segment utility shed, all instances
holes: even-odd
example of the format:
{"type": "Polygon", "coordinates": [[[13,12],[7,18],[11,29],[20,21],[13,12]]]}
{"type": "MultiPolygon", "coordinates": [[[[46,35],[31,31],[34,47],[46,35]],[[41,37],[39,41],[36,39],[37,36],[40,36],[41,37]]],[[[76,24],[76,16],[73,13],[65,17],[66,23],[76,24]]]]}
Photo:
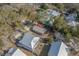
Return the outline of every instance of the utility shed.
{"type": "Polygon", "coordinates": [[[40,38],[38,37],[33,36],[31,33],[26,33],[26,35],[25,33],[23,37],[19,42],[18,40],[17,45],[24,48],[30,50],[28,51],[33,51],[33,50],[36,46],[38,41],[39,41],[40,38]]]}
{"type": "Polygon", "coordinates": [[[68,54],[69,49],[68,48],[63,42],[54,42],[53,44],[52,42],[50,49],[48,53],[48,56],[67,56],[68,54]]]}
{"type": "Polygon", "coordinates": [[[20,49],[14,48],[10,48],[12,49],[9,49],[8,53],[5,54],[5,56],[26,56],[20,49]]]}
{"type": "Polygon", "coordinates": [[[40,34],[45,34],[47,30],[45,28],[37,26],[36,24],[35,26],[33,26],[32,30],[37,33],[40,34]]]}

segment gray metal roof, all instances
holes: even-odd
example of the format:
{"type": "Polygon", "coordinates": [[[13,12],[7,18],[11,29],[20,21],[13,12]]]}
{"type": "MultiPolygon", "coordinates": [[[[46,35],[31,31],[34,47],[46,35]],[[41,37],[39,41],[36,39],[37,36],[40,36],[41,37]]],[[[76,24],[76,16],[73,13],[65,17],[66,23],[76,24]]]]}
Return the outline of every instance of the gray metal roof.
{"type": "Polygon", "coordinates": [[[25,46],[27,46],[31,48],[32,48],[31,43],[31,42],[34,37],[31,33],[26,33],[23,37],[19,42],[21,44],[25,46]]]}
{"type": "Polygon", "coordinates": [[[51,56],[57,56],[60,48],[61,44],[60,42],[56,42],[52,44],[51,45],[48,55],[51,56]]]}
{"type": "Polygon", "coordinates": [[[54,42],[53,44],[52,42],[50,49],[48,53],[48,56],[64,56],[68,55],[67,49],[69,48],[62,42],[54,42]]]}

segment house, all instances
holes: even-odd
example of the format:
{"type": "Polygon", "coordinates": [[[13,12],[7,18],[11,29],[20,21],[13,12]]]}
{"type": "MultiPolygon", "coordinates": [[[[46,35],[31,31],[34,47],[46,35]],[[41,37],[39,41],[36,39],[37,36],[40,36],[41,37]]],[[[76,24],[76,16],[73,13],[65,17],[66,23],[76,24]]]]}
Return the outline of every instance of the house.
{"type": "Polygon", "coordinates": [[[13,48],[9,49],[9,51],[4,55],[7,56],[26,56],[26,54],[25,54],[19,49],[16,48],[13,48]]]}
{"type": "Polygon", "coordinates": [[[30,51],[34,51],[32,50],[37,46],[37,42],[38,42],[40,38],[38,37],[33,36],[31,33],[25,33],[22,39],[17,42],[16,41],[17,46],[23,47],[24,48],[30,51]]]}
{"type": "Polygon", "coordinates": [[[61,13],[57,12],[59,11],[49,9],[48,12],[48,14],[54,16],[55,17],[56,16],[60,16],[61,13]]]}
{"type": "Polygon", "coordinates": [[[77,16],[77,14],[75,13],[71,13],[73,14],[67,14],[69,15],[65,14],[65,17],[68,22],[75,21],[77,16]]]}
{"type": "Polygon", "coordinates": [[[48,53],[48,56],[67,56],[68,54],[69,49],[68,48],[63,42],[55,42],[53,43],[52,43],[48,53]]]}
{"type": "Polygon", "coordinates": [[[36,25],[32,27],[32,31],[33,31],[39,34],[44,34],[48,31],[43,27],[41,27],[36,25]]]}
{"type": "Polygon", "coordinates": [[[74,27],[72,26],[76,27],[74,26],[79,25],[79,22],[75,21],[72,21],[68,23],[68,25],[74,27]]]}
{"type": "Polygon", "coordinates": [[[79,24],[76,20],[77,14],[75,13],[71,13],[73,14],[65,14],[65,18],[68,23],[69,26],[75,26],[79,24]]]}

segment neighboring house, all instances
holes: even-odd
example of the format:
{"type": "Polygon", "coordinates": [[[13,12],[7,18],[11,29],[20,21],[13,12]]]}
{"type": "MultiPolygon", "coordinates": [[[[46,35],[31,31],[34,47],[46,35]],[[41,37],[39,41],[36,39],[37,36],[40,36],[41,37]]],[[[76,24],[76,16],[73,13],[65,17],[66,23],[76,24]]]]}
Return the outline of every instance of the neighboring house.
{"type": "Polygon", "coordinates": [[[75,21],[77,16],[77,14],[76,13],[72,13],[72,14],[65,15],[65,17],[68,22],[75,21]]]}
{"type": "Polygon", "coordinates": [[[7,56],[26,56],[26,54],[25,54],[19,49],[16,48],[13,48],[9,49],[9,51],[4,55],[7,56]]]}
{"type": "Polygon", "coordinates": [[[70,43],[69,44],[72,50],[73,48],[75,51],[79,51],[79,42],[75,39],[79,39],[75,37],[72,39],[70,39],[70,43]]]}
{"type": "Polygon", "coordinates": [[[48,31],[43,27],[41,27],[36,25],[32,27],[32,31],[33,31],[39,34],[44,34],[48,31]]]}
{"type": "Polygon", "coordinates": [[[71,13],[73,14],[65,14],[65,18],[68,23],[69,26],[75,26],[79,24],[76,20],[77,14],[75,13],[71,13]]]}
{"type": "Polygon", "coordinates": [[[67,46],[62,42],[55,42],[53,43],[52,43],[48,53],[48,56],[68,56],[68,52],[69,50],[67,46]]]}
{"type": "Polygon", "coordinates": [[[23,47],[24,48],[30,51],[34,51],[32,50],[37,46],[37,42],[38,42],[40,38],[38,37],[33,36],[31,33],[26,33],[26,35],[25,33],[23,37],[20,41],[16,42],[17,46],[23,47]]]}
{"type": "Polygon", "coordinates": [[[48,12],[49,15],[56,16],[60,16],[61,13],[57,12],[59,11],[49,9],[48,12]]]}
{"type": "Polygon", "coordinates": [[[68,25],[74,27],[72,26],[76,27],[74,26],[79,25],[79,22],[75,21],[72,21],[68,23],[68,25]]]}

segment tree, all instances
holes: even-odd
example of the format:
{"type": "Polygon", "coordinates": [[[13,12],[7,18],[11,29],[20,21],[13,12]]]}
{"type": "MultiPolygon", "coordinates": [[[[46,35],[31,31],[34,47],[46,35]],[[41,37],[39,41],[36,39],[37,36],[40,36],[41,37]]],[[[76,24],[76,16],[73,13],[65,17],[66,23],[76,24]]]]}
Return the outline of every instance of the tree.
{"type": "Polygon", "coordinates": [[[77,15],[76,19],[79,23],[79,11],[77,11],[77,15]]]}
{"type": "Polygon", "coordinates": [[[46,4],[42,4],[41,3],[40,8],[45,10],[49,8],[48,7],[46,4]]]}
{"type": "Polygon", "coordinates": [[[68,43],[72,37],[72,34],[70,32],[71,30],[68,26],[63,16],[60,16],[59,18],[54,21],[54,28],[59,32],[64,35],[65,38],[68,43]]]}
{"type": "Polygon", "coordinates": [[[53,23],[55,30],[56,28],[58,32],[59,31],[63,29],[63,30],[67,28],[68,27],[66,21],[64,20],[64,16],[60,16],[59,18],[55,19],[54,24],[53,23]]]}
{"type": "Polygon", "coordinates": [[[69,42],[72,37],[71,33],[68,32],[64,35],[66,39],[66,42],[69,42]]]}
{"type": "Polygon", "coordinates": [[[57,3],[55,3],[51,5],[55,5],[56,8],[57,6],[58,10],[59,8],[61,12],[62,11],[64,10],[64,4],[60,3],[61,4],[57,3]]]}
{"type": "Polygon", "coordinates": [[[48,38],[44,38],[43,41],[44,43],[51,44],[53,42],[53,38],[49,36],[48,38]]]}

